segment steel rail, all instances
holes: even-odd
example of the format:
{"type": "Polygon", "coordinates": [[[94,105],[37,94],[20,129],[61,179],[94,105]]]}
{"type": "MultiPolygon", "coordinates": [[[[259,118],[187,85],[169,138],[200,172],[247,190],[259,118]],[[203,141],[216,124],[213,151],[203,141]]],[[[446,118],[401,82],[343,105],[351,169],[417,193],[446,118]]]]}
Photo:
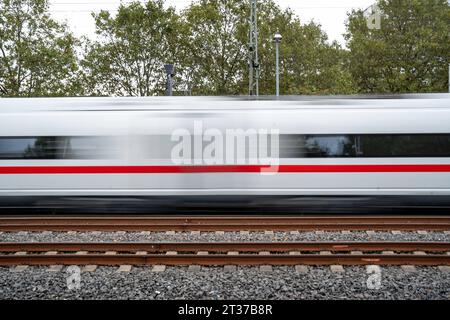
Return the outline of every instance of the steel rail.
{"type": "Polygon", "coordinates": [[[122,265],[167,265],[171,266],[190,265],[218,266],[223,265],[330,265],[336,264],[343,265],[403,265],[407,264],[416,265],[450,265],[450,255],[407,255],[399,254],[389,255],[375,254],[359,255],[343,254],[321,255],[316,254],[298,255],[258,255],[254,254],[238,255],[194,255],[190,254],[176,255],[159,255],[155,254],[139,255],[113,255],[97,254],[79,255],[75,254],[45,255],[27,255],[0,255],[0,265],[6,266],[13,265],[105,265],[109,266],[122,265]]]}
{"type": "Polygon", "coordinates": [[[345,230],[359,231],[372,230],[382,231],[391,230],[411,231],[416,230],[443,231],[450,230],[450,216],[321,216],[241,216],[197,217],[193,216],[159,217],[153,216],[141,217],[50,217],[35,216],[31,217],[0,217],[0,231],[12,232],[17,231],[40,231],[44,230],[53,231],[166,231],[170,230],[177,231],[238,231],[242,230],[253,231],[263,231],[267,230],[280,231],[345,230]]]}
{"type": "Polygon", "coordinates": [[[411,252],[415,251],[438,252],[450,252],[450,242],[241,242],[237,243],[225,242],[208,242],[190,243],[182,242],[178,243],[174,242],[130,243],[123,242],[119,243],[86,243],[74,243],[70,242],[60,243],[8,243],[4,242],[0,244],[0,252],[44,252],[48,251],[71,252],[81,251],[94,252],[116,251],[117,252],[136,252],[140,251],[153,252],[165,252],[169,251],[188,252],[206,251],[215,253],[220,252],[238,251],[239,252],[259,252],[263,251],[276,252],[307,251],[305,252],[318,251],[330,251],[334,252],[355,251],[371,252],[380,251],[390,251],[411,252]]]}
{"type": "Polygon", "coordinates": [[[315,223],[319,221],[329,222],[340,222],[355,223],[363,221],[375,223],[391,222],[410,223],[420,222],[427,223],[450,223],[450,215],[414,215],[410,216],[402,215],[313,215],[234,215],[195,216],[189,215],[156,215],[144,216],[116,215],[98,216],[94,215],[88,216],[70,216],[34,215],[28,216],[20,215],[6,216],[4,215],[0,217],[0,222],[20,223],[39,222],[43,219],[48,222],[55,222],[63,220],[64,222],[77,224],[81,221],[95,223],[114,223],[124,221],[129,224],[150,221],[154,223],[200,223],[209,222],[223,223],[232,221],[240,223],[244,221],[251,223],[258,221],[262,221],[268,223],[289,223],[301,221],[306,222],[315,223]]]}

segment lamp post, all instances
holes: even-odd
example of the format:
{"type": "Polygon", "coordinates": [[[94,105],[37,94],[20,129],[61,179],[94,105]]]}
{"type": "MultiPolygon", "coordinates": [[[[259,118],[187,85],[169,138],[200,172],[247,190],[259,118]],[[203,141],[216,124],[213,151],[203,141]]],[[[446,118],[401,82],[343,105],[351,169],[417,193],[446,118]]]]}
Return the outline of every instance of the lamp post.
{"type": "Polygon", "coordinates": [[[282,39],[282,36],[277,32],[274,36],[273,40],[274,40],[276,47],[276,95],[278,98],[280,93],[279,90],[279,45],[282,39]]]}

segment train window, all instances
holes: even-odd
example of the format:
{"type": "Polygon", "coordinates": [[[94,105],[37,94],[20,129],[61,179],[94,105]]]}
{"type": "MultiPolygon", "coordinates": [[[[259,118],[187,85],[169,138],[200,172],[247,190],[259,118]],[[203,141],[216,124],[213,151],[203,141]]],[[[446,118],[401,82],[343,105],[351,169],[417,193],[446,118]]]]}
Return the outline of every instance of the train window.
{"type": "Polygon", "coordinates": [[[10,159],[23,158],[25,153],[27,149],[31,148],[32,145],[34,145],[36,138],[20,138],[16,139],[6,138],[0,138],[0,159],[10,159]]]}
{"type": "Polygon", "coordinates": [[[450,157],[450,134],[415,134],[411,135],[403,134],[397,134],[389,135],[385,134],[377,135],[364,134],[360,135],[280,135],[280,158],[311,158],[344,157],[446,157],[450,157]]]}
{"type": "Polygon", "coordinates": [[[361,145],[363,156],[368,157],[450,157],[450,135],[363,135],[361,138],[361,145]]]}
{"type": "Polygon", "coordinates": [[[16,138],[0,138],[0,159],[58,159],[64,150],[61,148],[64,138],[54,137],[20,137],[16,138]]]}
{"type": "Polygon", "coordinates": [[[117,158],[120,149],[120,145],[116,143],[112,137],[46,137],[0,137],[0,159],[37,159],[90,159],[117,158]]]}
{"type": "Polygon", "coordinates": [[[356,155],[353,142],[350,136],[342,135],[337,136],[321,135],[280,135],[280,158],[313,158],[354,156],[356,155]]]}

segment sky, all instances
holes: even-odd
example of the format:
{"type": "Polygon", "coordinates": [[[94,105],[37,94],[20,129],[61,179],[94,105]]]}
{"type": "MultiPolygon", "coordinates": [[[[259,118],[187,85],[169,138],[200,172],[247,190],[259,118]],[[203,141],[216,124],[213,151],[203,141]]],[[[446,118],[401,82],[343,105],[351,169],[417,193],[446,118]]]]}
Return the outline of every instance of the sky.
{"type": "MultiPolygon", "coordinates": [[[[374,3],[376,0],[275,0],[283,9],[290,7],[300,18],[303,24],[312,20],[321,25],[323,29],[328,35],[330,40],[336,40],[343,45],[346,45],[342,35],[345,31],[345,22],[347,17],[347,13],[353,9],[365,9],[374,3]]],[[[93,38],[95,37],[95,30],[93,18],[91,16],[91,12],[97,12],[102,9],[111,11],[113,14],[121,2],[131,2],[131,0],[50,0],[50,10],[53,17],[59,21],[66,21],[75,35],[79,37],[83,35],[93,38]]],[[[192,0],[165,0],[166,5],[174,6],[178,9],[182,9],[190,4],[192,0]]],[[[140,0],[142,3],[146,0],[140,0]]]]}

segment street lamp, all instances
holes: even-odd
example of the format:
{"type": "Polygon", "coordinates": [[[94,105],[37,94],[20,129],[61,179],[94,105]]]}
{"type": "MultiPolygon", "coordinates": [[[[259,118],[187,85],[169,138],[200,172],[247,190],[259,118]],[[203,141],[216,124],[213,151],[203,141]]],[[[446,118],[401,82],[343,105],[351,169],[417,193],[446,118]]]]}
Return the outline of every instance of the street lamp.
{"type": "Polygon", "coordinates": [[[279,97],[279,45],[282,39],[282,35],[277,32],[274,36],[274,38],[273,39],[276,45],[276,96],[279,97]]]}

